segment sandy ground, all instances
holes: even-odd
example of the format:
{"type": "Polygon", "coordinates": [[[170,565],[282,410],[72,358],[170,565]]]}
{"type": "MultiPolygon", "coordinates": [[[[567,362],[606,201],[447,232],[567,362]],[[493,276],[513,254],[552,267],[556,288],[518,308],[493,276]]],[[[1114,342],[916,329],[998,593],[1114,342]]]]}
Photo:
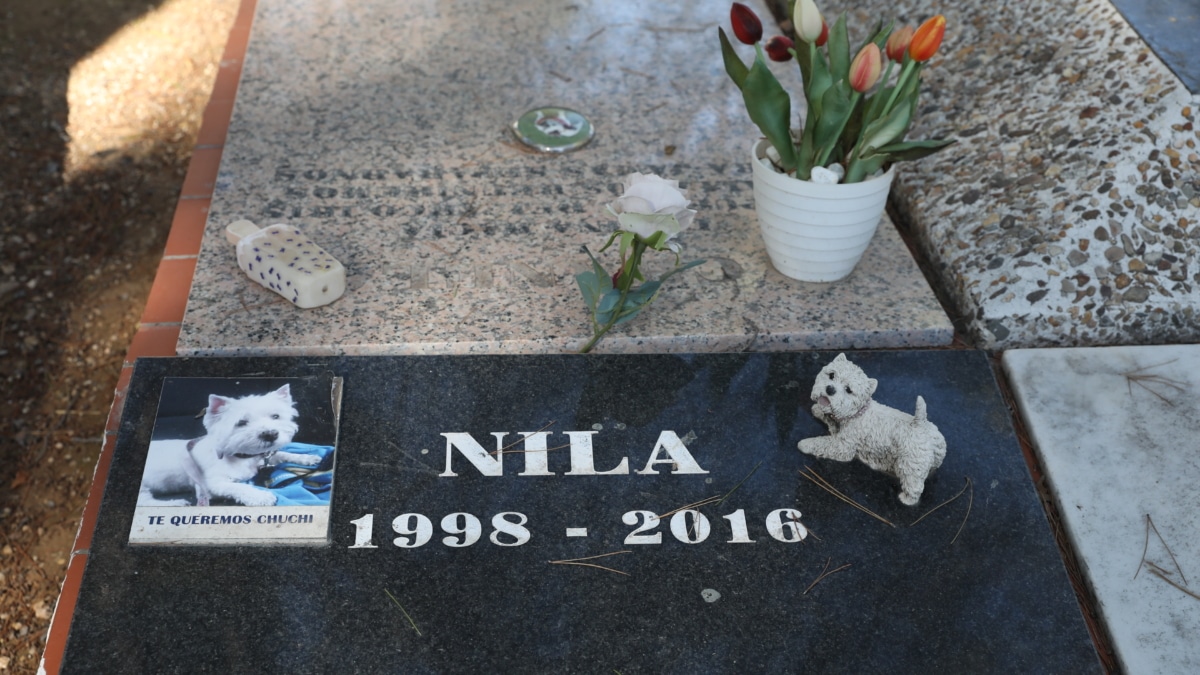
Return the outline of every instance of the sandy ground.
{"type": "Polygon", "coordinates": [[[124,352],[133,335],[156,270],[197,133],[238,0],[11,0],[0,7],[0,464],[0,671],[35,673],[95,465],[124,352]]]}

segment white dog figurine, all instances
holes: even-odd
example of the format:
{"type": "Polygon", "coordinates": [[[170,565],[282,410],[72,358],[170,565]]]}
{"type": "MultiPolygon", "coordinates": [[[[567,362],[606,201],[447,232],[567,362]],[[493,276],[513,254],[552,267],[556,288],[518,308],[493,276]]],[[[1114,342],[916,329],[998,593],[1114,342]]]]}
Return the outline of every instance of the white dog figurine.
{"type": "Polygon", "coordinates": [[[871,397],[877,386],[877,380],[868,378],[863,370],[840,355],[819,372],[811,393],[813,415],[827,425],[831,435],[801,440],[797,446],[803,453],[844,462],[857,458],[874,470],[885,472],[899,479],[901,488],[899,500],[909,506],[917,504],[922,494],[926,478],[941,465],[946,453],[946,443],[938,428],[927,420],[925,403],[922,397],[917,397],[914,416],[872,401],[871,397]]]}
{"type": "Polygon", "coordinates": [[[138,501],[138,505],[190,505],[186,499],[162,500],[155,498],[154,493],[174,493],[192,488],[196,494],[196,506],[207,506],[211,495],[228,498],[247,506],[267,506],[276,504],[276,495],[249,483],[262,467],[285,462],[314,465],[322,459],[315,455],[283,452],[279,449],[291,442],[298,429],[295,419],[297,415],[288,384],[280,388],[267,394],[232,398],[210,395],[203,419],[206,434],[198,439],[154,441],[150,444],[138,501]]]}

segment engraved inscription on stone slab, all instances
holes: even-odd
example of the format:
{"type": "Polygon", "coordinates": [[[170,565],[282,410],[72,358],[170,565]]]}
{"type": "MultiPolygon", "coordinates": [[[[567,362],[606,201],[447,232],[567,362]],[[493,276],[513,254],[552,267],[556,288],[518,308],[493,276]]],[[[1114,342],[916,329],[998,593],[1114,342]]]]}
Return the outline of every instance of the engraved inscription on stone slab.
{"type": "Polygon", "coordinates": [[[154,654],[144,670],[341,671],[348,662],[368,672],[895,672],[1096,671],[1096,656],[984,355],[970,351],[856,353],[853,360],[879,380],[878,401],[903,408],[922,395],[950,450],[916,507],[900,505],[893,480],[856,462],[815,461],[796,450],[798,440],[827,433],[810,411],[810,382],[836,353],[621,356],[343,357],[338,358],[141,360],[135,373],[66,657],[69,672],[79,672],[109,654],[154,654]],[[249,375],[292,378],[331,373],[345,381],[337,450],[337,486],[330,515],[330,545],[321,547],[130,547],[125,542],[137,508],[150,429],[159,391],[163,377],[243,378],[249,375]],[[804,475],[817,476],[880,518],[858,510],[804,475]]]}

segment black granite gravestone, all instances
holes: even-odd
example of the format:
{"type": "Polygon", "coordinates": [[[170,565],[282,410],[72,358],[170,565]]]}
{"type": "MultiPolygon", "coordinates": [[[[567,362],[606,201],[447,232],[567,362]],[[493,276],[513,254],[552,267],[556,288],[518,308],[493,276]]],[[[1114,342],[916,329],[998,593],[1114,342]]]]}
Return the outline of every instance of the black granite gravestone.
{"type": "Polygon", "coordinates": [[[854,353],[851,358],[880,382],[875,400],[910,412],[919,393],[949,444],[948,456],[915,508],[900,505],[894,481],[861,465],[812,459],[796,450],[798,440],[827,432],[809,413],[812,380],[833,353],[606,356],[527,356],[142,360],[138,362],[65,655],[63,672],[509,672],[532,673],[884,672],[1093,672],[1098,661],[983,353],[963,351],[854,353]],[[163,377],[295,377],[330,372],[345,379],[330,541],[325,547],[131,546],[126,542],[163,377]],[[800,475],[806,467],[891,524],[858,510],[800,475]],[[917,523],[917,517],[959,495],[917,523]]]}

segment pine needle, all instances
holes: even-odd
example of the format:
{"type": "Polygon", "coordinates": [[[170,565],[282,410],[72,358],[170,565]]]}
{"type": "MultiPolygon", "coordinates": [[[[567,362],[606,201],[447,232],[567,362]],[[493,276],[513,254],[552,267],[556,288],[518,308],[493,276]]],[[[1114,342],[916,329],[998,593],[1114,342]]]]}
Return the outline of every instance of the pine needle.
{"type": "Polygon", "coordinates": [[[805,467],[808,473],[802,470],[801,475],[839,499],[844,502],[880,521],[892,527],[896,525],[845,495],[832,486],[828,481],[821,477],[810,467],[805,467]]]}
{"type": "Polygon", "coordinates": [[[712,496],[696,502],[682,506],[658,516],[656,517],[660,520],[662,520],[681,511],[693,508],[697,508],[714,503],[719,503],[721,498],[716,496],[712,496]]]}
{"type": "Polygon", "coordinates": [[[715,504],[719,506],[723,503],[748,480],[758,470],[762,463],[760,460],[751,471],[728,492],[715,504]]]}
{"type": "Polygon", "coordinates": [[[633,553],[628,550],[624,550],[580,558],[563,560],[555,560],[547,561],[551,564],[572,565],[590,567],[600,569],[627,576],[631,576],[629,573],[600,565],[584,562],[583,561],[593,560],[610,556],[633,553]]]}
{"type": "Polygon", "coordinates": [[[953,539],[951,540],[950,544],[953,545],[963,530],[965,526],[973,505],[973,498],[974,494],[973,487],[973,483],[968,476],[967,481],[968,487],[971,487],[969,498],[968,507],[961,524],[953,539]]]}
{"type": "Polygon", "coordinates": [[[965,481],[963,489],[953,497],[932,508],[916,520],[910,526],[914,526],[936,511],[961,497],[964,492],[966,492],[967,488],[970,483],[970,478],[964,477],[965,481]]]}
{"type": "Polygon", "coordinates": [[[385,592],[388,596],[397,606],[408,621],[418,636],[422,636],[421,632],[413,620],[402,606],[386,587],[385,592]]]}
{"type": "Polygon", "coordinates": [[[603,570],[627,576],[631,576],[629,573],[604,566],[588,563],[565,561],[548,561],[552,564],[571,565],[589,567],[603,570]]]}
{"type": "Polygon", "coordinates": [[[1145,538],[1142,556],[1138,569],[1134,576],[1135,579],[1143,566],[1148,564],[1158,568],[1155,564],[1146,560],[1150,532],[1152,529],[1155,535],[1163,546],[1185,585],[1189,584],[1173,553],[1154,524],[1149,514],[1145,515],[1146,521],[1145,538]]]}
{"type": "Polygon", "coordinates": [[[1169,578],[1167,574],[1159,567],[1153,563],[1148,563],[1148,568],[1151,573],[1177,589],[1189,596],[1200,601],[1200,595],[1199,595],[1169,578]]]}
{"type": "Polygon", "coordinates": [[[830,571],[829,568],[832,559],[828,558],[822,573],[806,588],[802,595],[807,595],[809,591],[825,578],[831,575],[851,567],[850,563],[845,564],[835,569],[830,571]]]}
{"type": "Polygon", "coordinates": [[[1132,385],[1136,384],[1168,405],[1173,407],[1175,403],[1163,394],[1151,388],[1147,382],[1159,385],[1180,392],[1185,392],[1185,388],[1181,382],[1162,375],[1144,373],[1144,371],[1173,363],[1179,359],[1173,359],[1166,362],[1136,369],[1122,374],[1127,380],[1127,390],[1132,397],[1132,385]]]}
{"type": "MultiPolygon", "coordinates": [[[[515,441],[489,454],[496,455],[502,454],[510,448],[527,439],[527,436],[523,436],[515,441]]],[[[534,434],[540,433],[555,424],[556,420],[552,420],[542,427],[533,433],[534,434]]]]}

